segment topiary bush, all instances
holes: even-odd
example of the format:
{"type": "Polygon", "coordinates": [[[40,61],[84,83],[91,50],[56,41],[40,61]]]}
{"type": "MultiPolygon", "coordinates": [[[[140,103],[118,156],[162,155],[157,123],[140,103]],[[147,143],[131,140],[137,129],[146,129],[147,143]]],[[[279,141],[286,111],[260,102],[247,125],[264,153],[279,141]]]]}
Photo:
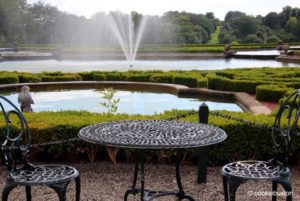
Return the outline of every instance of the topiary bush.
{"type": "Polygon", "coordinates": [[[259,85],[261,86],[257,86],[256,91],[256,99],[262,101],[278,102],[280,99],[286,95],[286,93],[290,91],[289,88],[283,85],[259,85]]]}
{"type": "Polygon", "coordinates": [[[202,88],[207,88],[208,86],[208,79],[206,78],[201,78],[197,79],[197,87],[202,88]]]}
{"type": "Polygon", "coordinates": [[[106,80],[106,75],[102,73],[100,74],[101,73],[97,73],[93,74],[93,80],[98,81],[102,81],[106,80]]]}
{"type": "Polygon", "coordinates": [[[174,75],[176,76],[173,76],[173,83],[176,84],[184,85],[189,87],[194,88],[198,86],[198,83],[197,78],[185,76],[178,75],[174,75]]]}
{"type": "Polygon", "coordinates": [[[112,73],[107,73],[106,76],[106,80],[109,81],[122,81],[123,80],[122,75],[121,73],[117,72],[110,72],[112,73]]]}
{"type": "Polygon", "coordinates": [[[0,75],[0,84],[10,84],[17,83],[19,82],[19,78],[17,73],[13,73],[6,72],[2,73],[0,75]]]}
{"type": "Polygon", "coordinates": [[[82,79],[83,78],[79,75],[71,75],[55,76],[49,76],[45,75],[41,77],[43,83],[44,82],[53,82],[68,81],[81,81],[82,79]]]}
{"type": "Polygon", "coordinates": [[[126,77],[126,81],[142,82],[149,82],[150,76],[151,75],[139,74],[127,74],[126,77]]]}
{"type": "Polygon", "coordinates": [[[163,83],[172,83],[172,76],[170,75],[158,74],[154,74],[153,76],[152,74],[149,80],[150,82],[163,83]]]}
{"type": "Polygon", "coordinates": [[[19,82],[22,83],[32,83],[41,82],[42,80],[42,78],[37,75],[27,74],[19,74],[19,82]]]}
{"type": "Polygon", "coordinates": [[[83,81],[90,81],[94,80],[94,73],[92,72],[82,72],[78,73],[82,78],[83,81]]]}

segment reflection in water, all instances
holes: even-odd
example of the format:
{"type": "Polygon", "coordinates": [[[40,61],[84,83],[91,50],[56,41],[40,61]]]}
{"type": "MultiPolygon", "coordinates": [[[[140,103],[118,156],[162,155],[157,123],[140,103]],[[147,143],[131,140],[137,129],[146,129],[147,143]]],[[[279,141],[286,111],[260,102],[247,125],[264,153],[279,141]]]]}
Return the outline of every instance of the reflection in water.
{"type": "MultiPolygon", "coordinates": [[[[180,98],[174,95],[163,93],[140,92],[122,91],[117,91],[114,98],[120,98],[120,101],[118,105],[118,113],[139,114],[148,114],[161,113],[166,110],[179,109],[183,110],[186,109],[192,109],[197,110],[203,101],[195,98],[180,98]]],[[[37,92],[30,92],[35,103],[36,104],[32,105],[35,112],[46,111],[75,110],[83,110],[93,112],[106,112],[106,108],[105,108],[99,104],[104,101],[100,92],[94,89],[87,90],[65,90],[59,91],[37,92]]],[[[212,101],[204,101],[209,106],[210,110],[242,111],[242,109],[237,105],[233,103],[228,103],[212,101]]],[[[14,102],[14,104],[18,105],[17,100],[17,93],[12,93],[12,94],[5,96],[14,102]]]]}

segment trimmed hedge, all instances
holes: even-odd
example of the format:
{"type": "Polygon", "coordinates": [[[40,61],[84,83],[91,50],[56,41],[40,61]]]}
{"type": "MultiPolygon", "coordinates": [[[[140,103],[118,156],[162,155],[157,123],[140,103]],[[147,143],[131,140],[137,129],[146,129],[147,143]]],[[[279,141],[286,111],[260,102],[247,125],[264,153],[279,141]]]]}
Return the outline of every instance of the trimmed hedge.
{"type": "Polygon", "coordinates": [[[54,82],[59,81],[57,82],[62,81],[81,81],[82,79],[80,75],[70,75],[56,76],[52,76],[46,75],[41,77],[43,83],[44,82],[54,82]]]}
{"type": "Polygon", "coordinates": [[[98,81],[104,81],[106,79],[106,75],[102,73],[101,74],[99,73],[95,74],[93,74],[93,80],[98,81]]]}
{"type": "Polygon", "coordinates": [[[206,78],[198,78],[197,81],[197,87],[203,88],[207,88],[208,86],[208,79],[206,78]]]}
{"type": "Polygon", "coordinates": [[[291,91],[290,89],[285,86],[279,85],[261,85],[256,88],[256,99],[259,100],[264,101],[277,102],[289,92],[291,91]]]}
{"type": "MultiPolygon", "coordinates": [[[[221,165],[232,160],[245,160],[250,159],[265,160],[271,158],[274,153],[271,137],[271,130],[264,127],[254,127],[247,124],[225,119],[217,116],[209,115],[209,123],[224,129],[228,136],[225,141],[209,148],[209,163],[213,165],[221,165]]],[[[85,126],[97,123],[112,121],[127,120],[160,119],[164,119],[175,116],[184,113],[188,111],[173,111],[149,116],[120,114],[114,115],[84,112],[67,111],[63,112],[46,112],[26,114],[25,115],[31,129],[32,139],[32,144],[60,140],[64,140],[76,137],[80,129],[85,126]]],[[[70,160],[68,161],[83,160],[89,150],[88,143],[81,141],[76,141],[58,145],[52,145],[48,147],[33,150],[36,159],[41,160],[57,160],[61,161],[70,160]],[[68,158],[64,157],[68,154],[68,158]]],[[[271,126],[275,118],[274,115],[267,116],[265,115],[254,115],[246,113],[238,113],[221,111],[226,114],[249,121],[253,121],[271,126]]],[[[132,151],[122,148],[119,154],[118,161],[123,160],[132,159],[132,151]]],[[[198,115],[196,114],[180,119],[184,121],[198,122],[198,115]]],[[[293,150],[300,145],[300,138],[295,138],[292,145],[293,150]]],[[[148,159],[156,160],[159,153],[155,152],[151,152],[148,159]]],[[[187,154],[193,155],[197,155],[197,149],[190,149],[187,154]]],[[[98,159],[103,159],[103,152],[98,155],[98,159]]],[[[0,121],[0,128],[4,129],[3,121],[0,121]]],[[[286,120],[282,119],[283,126],[287,124],[286,120]]],[[[175,153],[171,150],[168,155],[175,153]]],[[[15,121],[12,118],[13,126],[15,121]]]]}
{"type": "Polygon", "coordinates": [[[130,81],[143,82],[149,82],[150,79],[150,75],[140,74],[126,74],[126,81],[130,81]]]}
{"type": "Polygon", "coordinates": [[[149,81],[151,82],[162,83],[172,83],[172,76],[170,75],[159,74],[155,74],[151,76],[149,81]]]}
{"type": "Polygon", "coordinates": [[[23,74],[19,75],[19,82],[22,83],[30,83],[41,82],[42,80],[42,78],[36,75],[27,74],[21,75],[23,74]]]}
{"type": "Polygon", "coordinates": [[[8,73],[4,72],[6,73],[1,73],[0,76],[0,84],[10,84],[17,83],[19,82],[19,78],[17,74],[18,73],[8,73]]]}
{"type": "Polygon", "coordinates": [[[105,77],[107,81],[122,81],[123,80],[122,75],[121,73],[117,72],[114,72],[110,73],[106,73],[106,77],[105,77]]]}
{"type": "Polygon", "coordinates": [[[196,78],[192,77],[185,76],[175,75],[173,78],[173,83],[176,84],[185,85],[189,87],[194,88],[198,86],[198,82],[196,78]]]}
{"type": "Polygon", "coordinates": [[[236,91],[245,92],[253,94],[256,92],[256,87],[264,83],[263,81],[257,81],[237,80],[232,80],[228,78],[215,76],[208,76],[208,88],[217,90],[230,91],[236,91]]]}

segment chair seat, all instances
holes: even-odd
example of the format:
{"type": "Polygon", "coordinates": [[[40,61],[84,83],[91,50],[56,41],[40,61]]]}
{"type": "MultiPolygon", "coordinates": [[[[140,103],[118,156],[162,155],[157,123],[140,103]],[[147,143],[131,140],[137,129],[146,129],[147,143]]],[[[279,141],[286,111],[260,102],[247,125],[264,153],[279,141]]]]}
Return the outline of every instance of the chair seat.
{"type": "Polygon", "coordinates": [[[77,177],[79,175],[78,171],[74,168],[70,166],[60,165],[40,165],[38,166],[31,166],[28,168],[23,168],[12,172],[12,182],[13,182],[20,185],[46,185],[59,183],[67,181],[77,177]]]}
{"type": "Polygon", "coordinates": [[[251,180],[251,179],[256,180],[275,180],[280,177],[285,177],[289,176],[290,172],[288,168],[268,162],[264,161],[236,161],[238,162],[233,162],[226,165],[222,167],[222,173],[224,176],[235,177],[242,179],[251,180]]]}

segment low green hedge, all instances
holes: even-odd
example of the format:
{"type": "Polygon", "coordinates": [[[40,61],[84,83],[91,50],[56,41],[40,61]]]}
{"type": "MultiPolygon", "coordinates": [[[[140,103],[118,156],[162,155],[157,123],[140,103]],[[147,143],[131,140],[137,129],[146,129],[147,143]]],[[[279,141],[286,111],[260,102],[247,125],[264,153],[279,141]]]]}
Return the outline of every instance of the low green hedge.
{"type": "Polygon", "coordinates": [[[185,85],[189,87],[194,88],[198,86],[198,83],[197,78],[185,76],[178,75],[174,75],[176,76],[173,76],[173,82],[174,84],[185,85]]]}
{"type": "Polygon", "coordinates": [[[126,81],[142,82],[149,82],[150,78],[150,75],[142,74],[128,74],[124,77],[126,77],[126,81]]]}
{"type": "Polygon", "coordinates": [[[19,82],[19,78],[17,74],[13,73],[1,73],[0,76],[0,84],[12,84],[17,83],[19,82]]]}
{"type": "Polygon", "coordinates": [[[81,72],[79,73],[78,73],[82,78],[83,81],[93,81],[94,79],[94,72],[81,72]]]}
{"type": "Polygon", "coordinates": [[[172,76],[170,75],[159,74],[155,74],[151,76],[149,81],[151,82],[162,83],[172,83],[172,76]]]}
{"type": "Polygon", "coordinates": [[[19,82],[22,83],[30,83],[41,82],[42,80],[42,78],[36,75],[28,74],[21,74],[17,77],[19,77],[19,82]]]}
{"type": "Polygon", "coordinates": [[[198,78],[197,81],[197,87],[202,88],[207,88],[208,86],[208,79],[206,78],[198,78]]]}
{"type": "Polygon", "coordinates": [[[276,103],[282,98],[293,90],[285,86],[281,85],[261,85],[256,87],[256,99],[258,100],[265,101],[276,102],[276,103]]]}
{"type": "Polygon", "coordinates": [[[224,77],[212,76],[208,76],[208,88],[217,90],[230,91],[236,91],[245,92],[253,94],[256,92],[256,87],[264,83],[263,81],[258,81],[238,80],[234,80],[224,77]]]}
{"type": "Polygon", "coordinates": [[[123,79],[123,77],[121,73],[117,72],[112,72],[110,73],[106,73],[106,80],[109,81],[122,81],[123,79]]]}
{"type": "MultiPolygon", "coordinates": [[[[274,155],[274,151],[271,138],[271,130],[264,127],[254,127],[247,124],[226,119],[217,116],[209,115],[209,123],[224,129],[228,136],[225,141],[216,145],[209,147],[209,163],[213,165],[221,165],[232,160],[242,160],[251,159],[266,160],[270,158],[274,155]]],[[[120,114],[114,115],[84,112],[66,111],[64,112],[46,112],[26,114],[25,115],[31,129],[32,139],[32,144],[60,140],[64,140],[76,137],[80,129],[88,125],[109,121],[130,120],[157,119],[163,119],[175,116],[178,114],[186,113],[186,111],[173,111],[149,116],[120,114]]],[[[53,145],[31,150],[37,160],[50,162],[50,160],[69,161],[88,160],[87,154],[89,150],[88,143],[80,141],[74,141],[59,145],[53,145]]],[[[248,121],[253,121],[271,126],[275,118],[274,115],[267,116],[265,115],[254,115],[246,113],[221,112],[248,121]]],[[[132,151],[125,149],[121,149],[117,159],[123,161],[132,159],[132,151]]],[[[198,114],[180,119],[184,121],[198,122],[198,114]]],[[[157,160],[159,152],[151,152],[151,155],[148,155],[148,159],[157,160]]],[[[300,145],[300,139],[295,139],[292,144],[293,150],[300,145]]],[[[197,149],[192,149],[187,152],[191,156],[197,156],[197,149]]],[[[98,152],[98,159],[109,158],[104,156],[103,152],[98,152]]],[[[0,129],[4,129],[3,121],[0,121],[0,129]]],[[[287,123],[286,120],[282,120],[283,125],[287,123]]],[[[170,150],[169,154],[175,153],[170,150]]],[[[12,120],[14,126],[15,121],[12,120]]]]}
{"type": "Polygon", "coordinates": [[[61,75],[55,76],[45,75],[41,77],[42,82],[53,82],[68,81],[81,81],[82,79],[80,75],[65,75],[59,76],[61,75]]]}
{"type": "Polygon", "coordinates": [[[93,74],[93,80],[98,81],[105,81],[106,79],[106,75],[102,73],[95,73],[97,74],[93,74]]]}

